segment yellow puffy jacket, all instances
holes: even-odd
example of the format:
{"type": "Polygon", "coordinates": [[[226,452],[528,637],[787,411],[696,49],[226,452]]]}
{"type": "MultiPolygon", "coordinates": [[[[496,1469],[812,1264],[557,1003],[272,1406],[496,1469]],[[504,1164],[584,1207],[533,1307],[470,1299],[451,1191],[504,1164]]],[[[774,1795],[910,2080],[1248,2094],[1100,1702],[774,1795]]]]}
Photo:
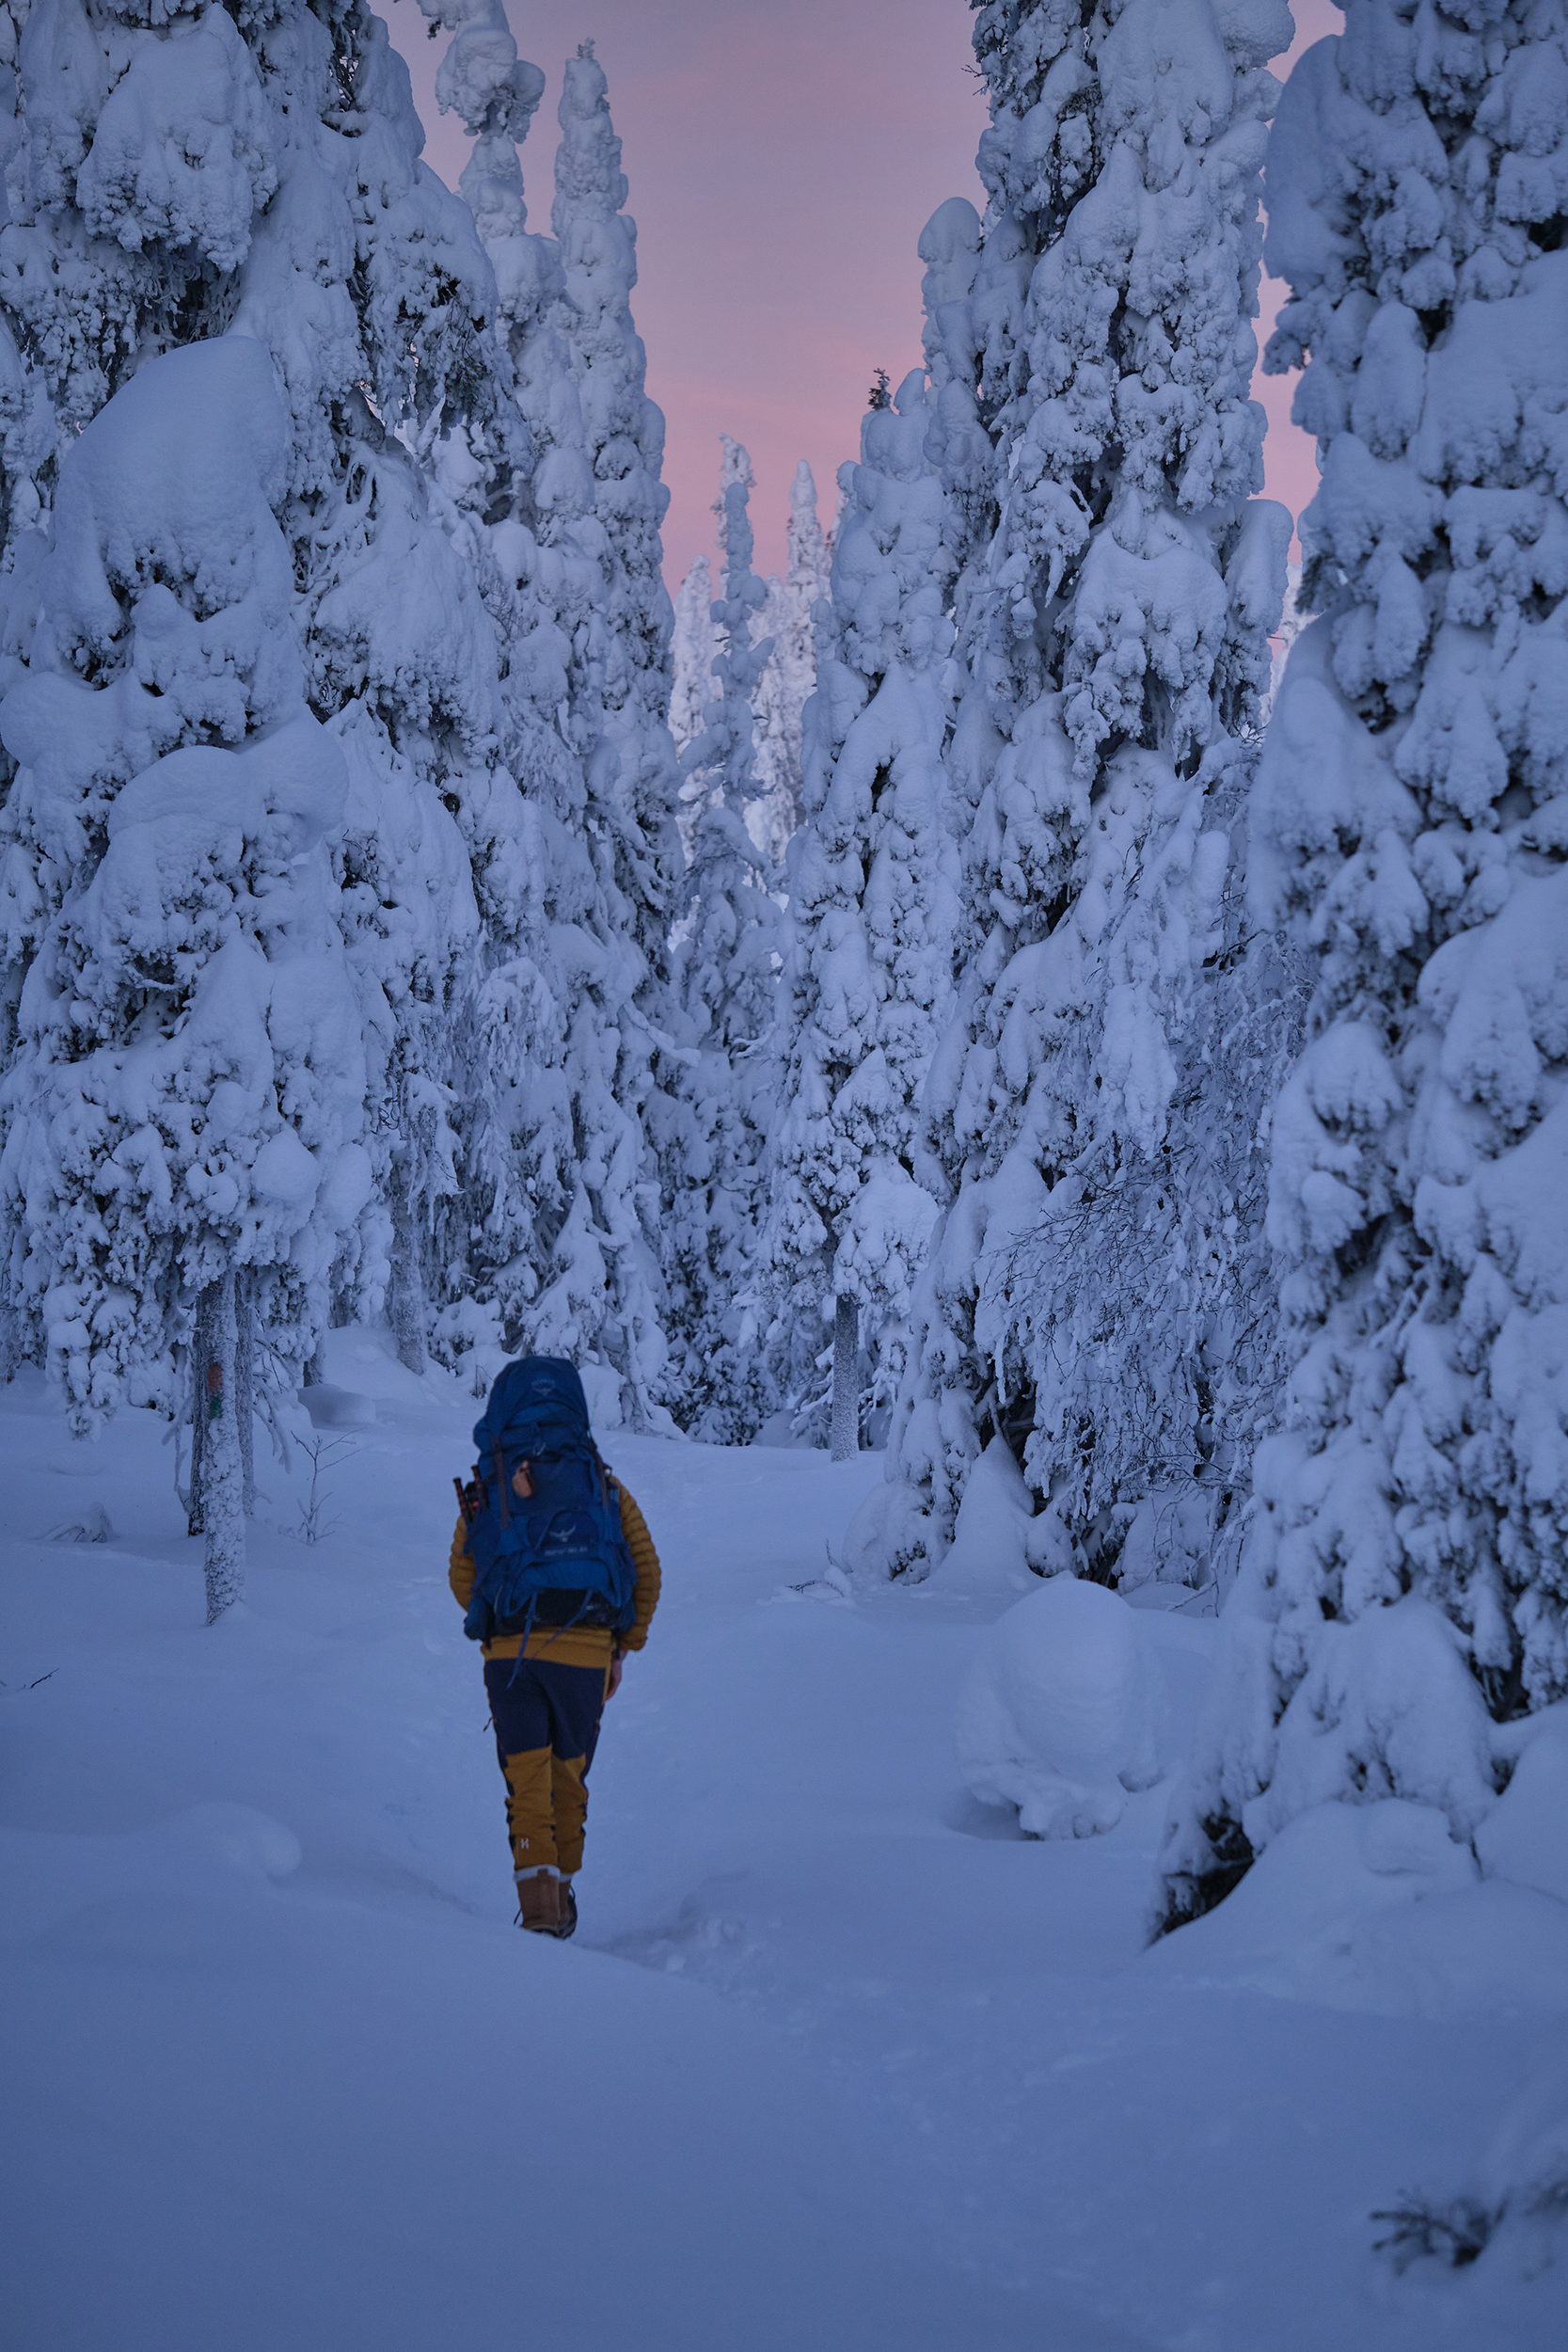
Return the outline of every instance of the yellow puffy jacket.
{"type": "MultiPolygon", "coordinates": [[[[528,1637],[526,1654],[531,1658],[546,1656],[562,1664],[608,1669],[616,1651],[641,1649],[658,1601],[661,1585],[660,1564],[641,1512],[624,1484],[617,1480],[622,1527],[636,1569],[635,1623],[619,1634],[606,1628],[583,1626],[538,1629],[528,1637]]],[[[476,1567],[467,1547],[466,1522],[460,1515],[452,1539],[449,1570],[450,1586],[461,1609],[467,1611],[476,1567]]],[[[485,1658],[515,1658],[523,1646],[522,1635],[503,1636],[483,1645],[485,1658]]]]}

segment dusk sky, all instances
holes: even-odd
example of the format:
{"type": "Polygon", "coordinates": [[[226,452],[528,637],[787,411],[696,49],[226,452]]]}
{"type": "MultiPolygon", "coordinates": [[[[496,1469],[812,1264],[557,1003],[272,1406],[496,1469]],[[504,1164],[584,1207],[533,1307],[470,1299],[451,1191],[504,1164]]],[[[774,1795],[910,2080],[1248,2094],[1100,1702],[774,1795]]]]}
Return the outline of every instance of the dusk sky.
{"type": "MultiPolygon", "coordinates": [[[[788,485],[801,455],[813,466],[825,521],[832,518],[837,465],[858,452],[859,425],[873,368],[885,366],[894,381],[920,358],[918,233],[938,203],[954,193],[983,200],[973,157],[987,115],[970,48],[971,10],[959,0],[510,0],[509,17],[522,53],[545,70],[550,83],[522,155],[531,229],[548,230],[562,65],[583,37],[594,37],[607,75],[640,237],[635,317],[648,351],[648,387],[668,419],[666,570],[673,591],[696,553],[712,553],[720,431],[728,430],[750,448],[758,480],[752,505],[760,571],[782,568],[788,485]]],[[[413,0],[390,0],[392,36],[409,61],[433,167],[454,185],[469,146],[459,125],[435,107],[434,74],[449,35],[430,43],[413,0]]],[[[1297,513],[1311,496],[1315,476],[1310,443],[1288,423],[1290,387],[1259,379],[1270,414],[1269,490],[1297,513]]],[[[1331,0],[1296,0],[1297,51],[1342,22],[1331,0]]]]}

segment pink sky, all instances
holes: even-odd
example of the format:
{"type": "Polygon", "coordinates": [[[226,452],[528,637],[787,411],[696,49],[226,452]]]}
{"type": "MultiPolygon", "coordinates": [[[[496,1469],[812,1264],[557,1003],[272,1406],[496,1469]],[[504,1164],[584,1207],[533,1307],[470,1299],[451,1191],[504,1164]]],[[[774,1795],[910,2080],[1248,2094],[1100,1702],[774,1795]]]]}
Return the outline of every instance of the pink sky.
{"type": "MultiPolygon", "coordinates": [[[[509,18],[522,52],[547,73],[549,87],[522,155],[531,228],[548,230],[562,63],[585,35],[596,39],[638,222],[640,279],[633,309],[648,352],[648,387],[668,419],[666,569],[673,590],[696,554],[712,551],[719,432],[727,429],[750,448],[758,482],[752,503],[759,570],[782,568],[788,485],[801,455],[813,465],[825,520],[832,516],[837,464],[856,452],[871,371],[883,365],[895,381],[920,358],[918,233],[938,203],[954,193],[983,199],[972,158],[987,116],[970,49],[971,10],[959,0],[510,0],[509,18]]],[[[448,36],[430,43],[413,0],[387,7],[392,37],[409,61],[433,167],[454,185],[468,152],[465,134],[434,104],[434,74],[448,36]]],[[[1310,443],[1289,423],[1289,386],[1259,378],[1270,417],[1268,491],[1299,512],[1316,480],[1310,443]]],[[[1296,0],[1297,51],[1341,22],[1330,0],[1296,0]]]]}

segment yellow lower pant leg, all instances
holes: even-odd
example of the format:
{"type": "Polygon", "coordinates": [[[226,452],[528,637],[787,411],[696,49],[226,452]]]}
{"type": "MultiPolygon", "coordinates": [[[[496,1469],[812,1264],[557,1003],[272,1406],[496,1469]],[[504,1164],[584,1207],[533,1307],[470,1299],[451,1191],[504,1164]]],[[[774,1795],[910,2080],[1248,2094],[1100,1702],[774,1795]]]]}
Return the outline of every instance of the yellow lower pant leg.
{"type": "Polygon", "coordinates": [[[506,1756],[503,1769],[508,1789],[507,1815],[515,1870],[558,1866],[558,1853],[552,1814],[552,1756],[548,1746],[506,1756]]]}
{"type": "Polygon", "coordinates": [[[551,1778],[555,1842],[560,1870],[566,1876],[573,1875],[581,1867],[587,1799],[585,1782],[586,1757],[579,1756],[570,1759],[553,1756],[551,1778]]]}

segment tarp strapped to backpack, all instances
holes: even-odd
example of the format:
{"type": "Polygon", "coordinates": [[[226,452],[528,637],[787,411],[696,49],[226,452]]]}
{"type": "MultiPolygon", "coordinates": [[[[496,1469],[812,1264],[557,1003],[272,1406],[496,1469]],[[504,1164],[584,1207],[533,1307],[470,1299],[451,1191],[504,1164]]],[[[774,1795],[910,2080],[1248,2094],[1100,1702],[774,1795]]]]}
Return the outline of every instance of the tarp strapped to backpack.
{"type": "Polygon", "coordinates": [[[531,1356],[507,1364],[497,1377],[474,1437],[480,1507],[467,1525],[467,1544],[477,1570],[464,1629],[469,1639],[487,1642],[510,1633],[531,1634],[537,1626],[593,1625],[624,1631],[635,1622],[636,1570],[621,1525],[619,1489],[605,1469],[592,1438],[585,1394],[575,1367],[562,1359],[531,1356]]]}

